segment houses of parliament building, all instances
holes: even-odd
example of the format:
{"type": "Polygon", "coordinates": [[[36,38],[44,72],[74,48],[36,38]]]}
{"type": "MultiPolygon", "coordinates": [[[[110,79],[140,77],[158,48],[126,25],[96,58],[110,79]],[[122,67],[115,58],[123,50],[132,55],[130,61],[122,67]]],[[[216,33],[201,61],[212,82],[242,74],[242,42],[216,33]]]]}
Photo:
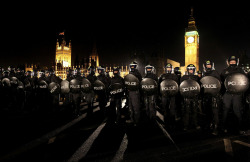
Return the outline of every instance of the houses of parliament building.
{"type": "MultiPolygon", "coordinates": [[[[166,57],[166,55],[163,50],[159,52],[150,56],[150,63],[155,67],[158,77],[164,72],[164,67],[167,63],[171,63],[175,67],[180,67],[182,74],[186,71],[186,66],[189,64],[194,64],[199,71],[199,36],[198,32],[193,15],[193,9],[191,9],[191,13],[188,21],[188,25],[185,31],[184,37],[185,57],[185,65],[181,67],[179,62],[172,60],[166,57]]],[[[80,65],[72,65],[72,51],[71,40],[67,43],[65,39],[64,32],[59,33],[59,39],[57,39],[55,57],[53,69],[55,70],[55,74],[62,79],[66,79],[67,75],[66,73],[68,69],[72,69],[79,68],[81,69],[81,74],[86,76],[88,67],[93,66],[97,69],[100,64],[100,62],[97,50],[96,44],[94,42],[92,51],[89,56],[84,58],[80,65]]],[[[143,61],[144,55],[136,54],[138,56],[131,59],[131,61],[139,61],[139,66],[143,69],[139,70],[143,75],[146,64],[145,58],[143,61]]],[[[124,66],[120,66],[121,70],[121,76],[123,77],[129,73],[129,64],[124,66]]],[[[112,66],[108,67],[105,67],[108,74],[112,77],[113,73],[112,72],[112,66]]],[[[97,70],[96,71],[96,75],[98,75],[97,70]]],[[[118,66],[120,65],[115,65],[118,66]]],[[[34,69],[29,69],[32,70],[34,69]]]]}
{"type": "MultiPolygon", "coordinates": [[[[71,41],[68,42],[68,45],[67,43],[64,36],[64,32],[63,32],[58,35],[62,36],[60,42],[57,38],[56,48],[55,59],[55,65],[54,70],[55,68],[55,74],[61,78],[62,79],[66,79],[67,75],[66,73],[68,69],[72,69],[73,70],[76,68],[80,68],[81,70],[81,74],[85,75],[86,77],[88,67],[93,66],[97,69],[99,66],[100,65],[99,61],[99,57],[97,51],[96,44],[94,43],[92,51],[89,56],[87,60],[87,58],[84,58],[84,61],[82,65],[76,65],[72,66],[71,53],[72,50],[71,41]]],[[[124,77],[127,73],[128,75],[128,67],[126,66],[120,66],[121,70],[121,76],[124,77]]],[[[112,71],[112,67],[106,67],[106,73],[107,71],[111,77],[113,75],[112,71]]],[[[98,75],[97,72],[97,70],[96,71],[96,75],[98,75]]]]}

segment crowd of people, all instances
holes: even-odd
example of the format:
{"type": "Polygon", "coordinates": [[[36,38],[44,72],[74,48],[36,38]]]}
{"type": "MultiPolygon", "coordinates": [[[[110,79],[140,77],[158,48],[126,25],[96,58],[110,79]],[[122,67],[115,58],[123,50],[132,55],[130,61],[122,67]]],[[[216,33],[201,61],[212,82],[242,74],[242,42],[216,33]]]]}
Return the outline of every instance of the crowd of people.
{"type": "Polygon", "coordinates": [[[233,121],[239,133],[244,134],[247,128],[245,122],[249,122],[249,109],[248,104],[250,96],[248,89],[244,90],[239,93],[233,93],[226,88],[225,81],[230,74],[241,74],[249,78],[249,75],[238,66],[239,60],[235,56],[231,56],[227,61],[229,65],[220,73],[216,71],[214,63],[208,60],[203,63],[203,71],[196,71],[196,67],[193,64],[187,65],[185,74],[181,75],[180,67],[174,67],[168,62],[164,68],[164,73],[157,77],[155,67],[150,64],[145,67],[145,75],[143,76],[139,71],[137,62],[132,62],[129,67],[129,77],[135,80],[135,84],[126,80],[128,77],[121,77],[119,67],[114,67],[112,71],[114,75],[111,77],[105,72],[105,68],[101,66],[97,67],[98,75],[96,75],[96,68],[91,65],[88,69],[88,75],[84,76],[78,68],[74,69],[68,69],[66,81],[56,76],[53,70],[33,72],[29,71],[25,72],[18,68],[9,67],[6,71],[0,66],[1,91],[0,96],[3,110],[15,109],[21,111],[37,111],[41,113],[54,112],[58,112],[60,108],[59,102],[63,103],[63,106],[72,110],[73,117],[77,117],[81,114],[80,107],[82,102],[87,102],[87,118],[93,117],[93,105],[94,101],[99,102],[100,113],[104,117],[108,115],[117,124],[121,123],[122,119],[122,100],[126,99],[126,106],[129,111],[129,118],[125,123],[131,123],[136,127],[140,122],[142,113],[144,111],[149,121],[154,121],[156,118],[156,110],[159,109],[163,113],[166,129],[175,130],[177,126],[177,122],[181,120],[183,132],[192,129],[212,129],[212,134],[217,135],[220,131],[226,133],[232,126],[230,111],[236,117],[233,121]],[[188,80],[192,80],[202,88],[202,78],[209,76],[216,78],[221,85],[218,93],[214,94],[205,93],[201,90],[193,95],[183,95],[179,89],[177,93],[171,94],[162,92],[161,90],[163,83],[172,82],[179,87],[188,80]],[[144,86],[149,89],[149,87],[155,89],[149,93],[140,86],[143,81],[154,85],[144,86]],[[199,114],[203,118],[205,122],[201,124],[198,119],[199,114]],[[109,108],[105,105],[110,102],[109,108]]]}

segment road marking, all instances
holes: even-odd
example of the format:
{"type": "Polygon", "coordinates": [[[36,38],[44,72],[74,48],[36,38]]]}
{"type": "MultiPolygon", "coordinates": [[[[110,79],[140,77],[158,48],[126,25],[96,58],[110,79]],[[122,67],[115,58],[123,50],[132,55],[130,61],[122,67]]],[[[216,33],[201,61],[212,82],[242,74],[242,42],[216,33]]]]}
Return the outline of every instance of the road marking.
{"type": "Polygon", "coordinates": [[[229,139],[223,139],[225,147],[225,152],[230,155],[233,156],[233,151],[231,143],[231,140],[229,139]]]}
{"type": "Polygon", "coordinates": [[[248,143],[237,140],[236,140],[232,142],[237,143],[247,147],[250,147],[250,144],[248,143]]]}
{"type": "Polygon", "coordinates": [[[174,141],[173,140],[170,135],[163,127],[157,120],[155,120],[160,128],[163,132],[166,137],[170,139],[170,140],[175,146],[180,153],[181,151],[174,141]]]}
{"type": "Polygon", "coordinates": [[[127,148],[128,142],[127,135],[125,132],[125,134],[122,141],[120,146],[117,152],[116,153],[115,157],[113,158],[111,162],[118,162],[123,160],[123,157],[125,152],[127,148]]]}
{"type": "Polygon", "coordinates": [[[100,133],[102,129],[103,129],[106,124],[106,122],[104,123],[102,123],[89,137],[78,149],[72,156],[68,161],[68,162],[72,162],[79,161],[81,159],[86,156],[86,155],[90,149],[93,143],[100,133]]]}
{"type": "Polygon", "coordinates": [[[158,116],[160,120],[162,120],[164,123],[164,117],[160,112],[156,111],[156,116],[158,116]]]}

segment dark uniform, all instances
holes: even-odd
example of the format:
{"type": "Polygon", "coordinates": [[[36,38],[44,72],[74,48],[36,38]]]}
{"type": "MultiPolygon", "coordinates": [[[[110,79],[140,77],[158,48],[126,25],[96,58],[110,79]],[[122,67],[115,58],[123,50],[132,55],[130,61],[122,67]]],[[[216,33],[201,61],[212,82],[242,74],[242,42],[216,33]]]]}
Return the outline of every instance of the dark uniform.
{"type": "MultiPolygon", "coordinates": [[[[77,117],[80,115],[80,107],[82,95],[81,91],[77,91],[79,92],[73,92],[72,95],[73,112],[73,114],[76,118],[77,117]]],[[[80,85],[81,85],[81,84],[83,77],[82,78],[80,70],[78,67],[74,72],[73,79],[75,79],[79,81],[80,85]]]]}
{"type": "MultiPolygon", "coordinates": [[[[128,97],[130,113],[131,123],[132,121],[135,125],[139,122],[141,110],[141,100],[140,91],[138,90],[136,91],[128,91],[128,97]]],[[[137,68],[138,64],[136,62],[132,62],[130,65],[129,74],[132,74],[138,78],[139,82],[143,81],[142,80],[142,77],[140,73],[137,68]]]]}
{"type": "Polygon", "coordinates": [[[91,88],[91,89],[88,93],[84,93],[84,97],[86,102],[87,102],[88,107],[87,112],[87,116],[90,117],[92,116],[93,112],[93,104],[95,96],[94,89],[93,91],[93,86],[94,82],[98,79],[97,78],[95,74],[95,67],[91,66],[88,69],[89,76],[88,74],[87,78],[90,82],[92,87],[91,88]]]}
{"type": "Polygon", "coordinates": [[[17,91],[17,107],[21,112],[24,108],[25,99],[24,84],[23,86],[24,80],[24,72],[19,68],[17,68],[16,77],[18,80],[19,81],[17,91]]]}
{"type": "MultiPolygon", "coordinates": [[[[49,95],[50,99],[51,111],[54,112],[54,113],[59,111],[59,97],[60,93],[50,93],[50,97],[49,95]]],[[[46,81],[50,82],[49,83],[49,84],[54,82],[55,83],[59,85],[57,86],[59,86],[62,80],[57,76],[55,74],[54,70],[50,70],[50,74],[49,75],[47,79],[46,77],[46,81]]]]}
{"type": "MultiPolygon", "coordinates": [[[[192,124],[194,125],[196,129],[200,129],[200,125],[199,127],[197,117],[198,106],[198,102],[199,96],[196,96],[191,98],[185,97],[183,99],[183,120],[184,130],[187,130],[190,124],[190,116],[191,118],[192,124]]],[[[188,74],[182,76],[180,80],[180,83],[184,81],[185,80],[191,79],[199,83],[199,77],[196,75],[194,75],[195,73],[196,68],[195,67],[193,64],[191,64],[187,66],[187,72],[188,74]],[[190,70],[193,70],[193,72],[190,72],[190,70]]]]}
{"type": "Polygon", "coordinates": [[[48,103],[49,97],[48,85],[45,80],[46,80],[45,73],[44,69],[43,71],[42,69],[40,73],[39,72],[39,77],[37,81],[37,92],[36,90],[37,95],[35,96],[37,96],[37,100],[38,110],[44,113],[47,113],[48,111],[48,107],[49,107],[48,103]]]}
{"type": "MultiPolygon", "coordinates": [[[[143,98],[144,100],[144,105],[146,109],[146,113],[149,119],[152,120],[156,118],[156,101],[157,95],[156,93],[151,95],[149,95],[145,93],[144,94],[143,98]]],[[[156,74],[155,73],[155,68],[151,65],[147,65],[145,68],[145,74],[146,74],[144,78],[150,78],[156,81],[157,84],[158,82],[158,78],[156,74]]]]}
{"type": "MultiPolygon", "coordinates": [[[[110,111],[111,118],[116,122],[114,123],[120,123],[121,119],[121,113],[122,103],[122,99],[124,92],[123,93],[123,88],[125,84],[124,80],[120,75],[120,69],[119,67],[115,67],[113,68],[113,72],[114,76],[111,79],[110,87],[111,87],[116,84],[119,84],[121,87],[121,89],[117,89],[122,91],[116,92],[113,94],[110,93],[111,98],[110,111]]],[[[110,91],[114,92],[114,89],[110,89],[110,91]]]]}
{"type": "MultiPolygon", "coordinates": [[[[223,111],[222,128],[225,133],[227,132],[227,127],[228,129],[227,123],[228,113],[232,105],[233,111],[238,120],[239,132],[240,134],[244,133],[243,128],[242,117],[243,107],[242,102],[243,98],[243,94],[232,94],[225,90],[225,92],[223,96],[223,105],[224,103],[223,111]]],[[[224,83],[225,80],[228,75],[234,73],[240,73],[245,74],[242,68],[238,67],[238,60],[235,56],[231,56],[228,60],[228,64],[229,66],[222,71],[221,76],[222,83],[224,83]]]]}
{"type": "Polygon", "coordinates": [[[108,100],[107,88],[109,87],[110,83],[110,79],[106,76],[105,72],[105,68],[100,66],[99,68],[98,66],[98,70],[99,76],[98,74],[97,79],[101,81],[105,86],[105,90],[103,91],[98,92],[98,98],[100,110],[103,115],[106,116],[106,108],[105,108],[107,104],[108,100]]]}
{"type": "MultiPolygon", "coordinates": [[[[161,98],[162,106],[164,117],[164,121],[166,125],[170,127],[174,127],[175,123],[176,113],[176,96],[163,96],[162,94],[161,98]]],[[[163,80],[169,79],[174,80],[179,86],[179,79],[177,75],[173,73],[173,69],[172,65],[168,63],[165,67],[165,73],[161,74],[160,78],[159,76],[159,81],[158,85],[160,85],[163,80]]]]}
{"type": "MultiPolygon", "coordinates": [[[[220,92],[215,96],[213,96],[209,94],[206,94],[202,96],[202,100],[203,104],[202,105],[203,113],[207,114],[206,115],[205,123],[205,127],[208,127],[213,128],[213,134],[216,135],[218,134],[219,116],[220,102],[221,98],[221,94],[220,92]]],[[[216,71],[214,67],[214,63],[209,60],[207,60],[203,65],[203,77],[207,76],[211,76],[217,78],[220,82],[220,74],[216,71]]]]}
{"type": "Polygon", "coordinates": [[[24,80],[24,84],[25,100],[25,106],[24,106],[26,110],[31,111],[33,108],[33,98],[32,93],[33,89],[32,84],[33,84],[32,82],[31,71],[27,71],[25,74],[24,80]]]}

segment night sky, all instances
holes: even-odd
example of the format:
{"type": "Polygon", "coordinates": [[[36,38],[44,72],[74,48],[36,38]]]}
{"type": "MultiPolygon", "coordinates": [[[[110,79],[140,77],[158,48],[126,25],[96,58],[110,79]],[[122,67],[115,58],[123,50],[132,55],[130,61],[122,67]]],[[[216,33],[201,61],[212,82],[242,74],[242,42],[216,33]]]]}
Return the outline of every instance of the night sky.
{"type": "Polygon", "coordinates": [[[200,37],[200,61],[201,63],[208,59],[215,61],[215,67],[220,71],[226,66],[225,61],[230,55],[234,55],[239,56],[239,50],[245,50],[250,56],[250,10],[247,8],[248,4],[226,4],[221,5],[203,3],[199,4],[175,4],[171,2],[161,3],[146,3],[138,4],[123,2],[106,4],[94,3],[87,3],[83,1],[78,3],[50,4],[43,3],[31,4],[7,4],[2,6],[1,15],[1,55],[0,64],[4,66],[28,63],[40,64],[42,66],[50,66],[54,60],[55,54],[55,46],[58,33],[65,30],[66,39],[72,41],[72,64],[77,54],[79,58],[86,57],[90,54],[93,46],[93,42],[96,42],[101,64],[114,64],[121,63],[126,64],[132,61],[129,56],[135,52],[143,53],[148,56],[163,50],[168,58],[181,62],[182,67],[184,64],[184,34],[190,13],[190,7],[194,6],[194,16],[200,37]]]}

